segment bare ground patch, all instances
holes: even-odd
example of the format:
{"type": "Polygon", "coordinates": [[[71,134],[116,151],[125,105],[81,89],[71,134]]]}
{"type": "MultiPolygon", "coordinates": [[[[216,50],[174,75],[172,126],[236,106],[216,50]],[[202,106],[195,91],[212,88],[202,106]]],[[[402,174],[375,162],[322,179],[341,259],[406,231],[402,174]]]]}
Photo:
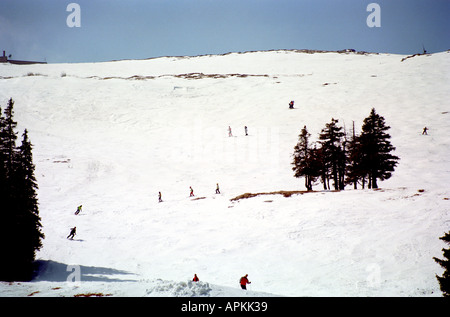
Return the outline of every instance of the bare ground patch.
{"type": "Polygon", "coordinates": [[[279,191],[270,192],[252,193],[245,193],[241,195],[235,197],[230,200],[232,201],[236,201],[242,199],[246,199],[264,195],[282,195],[285,197],[289,197],[293,195],[301,195],[307,193],[311,193],[315,191],[304,191],[306,190],[300,191],[285,191],[281,190],[279,191]]]}

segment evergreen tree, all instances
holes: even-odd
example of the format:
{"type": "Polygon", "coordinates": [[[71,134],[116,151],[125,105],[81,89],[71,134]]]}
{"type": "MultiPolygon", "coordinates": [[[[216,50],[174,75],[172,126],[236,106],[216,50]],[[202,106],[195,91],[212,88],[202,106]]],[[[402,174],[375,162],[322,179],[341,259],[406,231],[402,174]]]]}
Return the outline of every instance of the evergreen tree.
{"type": "Polygon", "coordinates": [[[23,216],[19,240],[23,248],[24,262],[31,270],[31,265],[35,257],[35,252],[42,247],[41,239],[45,237],[41,230],[42,226],[40,222],[37,195],[38,186],[34,174],[35,167],[32,156],[32,145],[28,138],[28,132],[26,129],[23,134],[22,144],[19,148],[19,153],[15,175],[15,199],[17,199],[17,206],[23,216]]]}
{"type": "Polygon", "coordinates": [[[6,122],[3,116],[3,114],[1,108],[0,109],[0,203],[6,201],[7,193],[7,184],[6,161],[6,152],[4,146],[6,143],[5,130],[6,132],[6,122]]]}
{"type": "MultiPolygon", "coordinates": [[[[444,249],[446,248],[442,249],[444,257],[447,260],[442,260],[435,257],[432,258],[439,264],[439,265],[445,269],[442,276],[435,275],[440,285],[440,288],[443,293],[444,298],[445,297],[450,297],[450,249],[444,249]]],[[[447,233],[442,237],[439,238],[450,245],[450,231],[447,233]]]]}
{"type": "Polygon", "coordinates": [[[2,213],[2,230],[0,230],[0,241],[3,241],[2,256],[0,263],[0,280],[8,281],[29,280],[32,276],[32,266],[35,256],[35,252],[41,248],[41,241],[44,237],[41,228],[36,191],[38,187],[34,175],[34,165],[32,161],[32,146],[28,138],[28,131],[24,132],[21,146],[17,148],[15,142],[17,137],[14,129],[17,123],[13,119],[13,107],[14,103],[11,98],[5,113],[5,118],[0,117],[0,174],[2,191],[1,195],[2,213]]]}
{"type": "Polygon", "coordinates": [[[361,155],[359,162],[361,168],[359,171],[360,175],[368,175],[368,188],[378,188],[377,179],[383,180],[388,179],[391,177],[399,158],[389,153],[396,149],[391,144],[389,140],[391,136],[385,132],[391,128],[385,124],[385,119],[376,113],[375,109],[373,108],[369,116],[364,121],[362,128],[362,132],[359,138],[361,155]]]}
{"type": "Polygon", "coordinates": [[[8,180],[13,172],[13,166],[16,148],[17,133],[14,131],[17,125],[13,118],[14,114],[13,106],[14,108],[14,102],[11,97],[8,103],[6,110],[5,108],[4,129],[1,134],[2,140],[2,151],[4,155],[5,165],[8,180]]]}
{"type": "Polygon", "coordinates": [[[324,172],[323,175],[329,175],[333,177],[335,190],[344,189],[344,182],[343,182],[345,167],[345,152],[342,143],[342,139],[344,136],[344,132],[342,132],[342,127],[337,127],[338,120],[333,118],[332,118],[331,122],[327,124],[319,136],[321,146],[324,172]]]}
{"type": "Polygon", "coordinates": [[[294,159],[292,163],[293,167],[292,170],[295,172],[294,177],[305,177],[305,186],[308,191],[312,191],[312,185],[316,180],[320,174],[319,164],[317,154],[317,148],[311,149],[309,142],[310,134],[307,130],[305,125],[299,136],[299,140],[297,144],[294,148],[294,159]]]}
{"type": "Polygon", "coordinates": [[[348,164],[346,176],[346,184],[353,184],[355,190],[357,189],[357,185],[359,181],[361,181],[363,190],[365,187],[365,182],[367,175],[366,169],[363,165],[364,159],[364,155],[361,149],[361,144],[360,137],[356,135],[354,124],[353,122],[352,136],[348,144],[348,148],[347,155],[348,164]]]}

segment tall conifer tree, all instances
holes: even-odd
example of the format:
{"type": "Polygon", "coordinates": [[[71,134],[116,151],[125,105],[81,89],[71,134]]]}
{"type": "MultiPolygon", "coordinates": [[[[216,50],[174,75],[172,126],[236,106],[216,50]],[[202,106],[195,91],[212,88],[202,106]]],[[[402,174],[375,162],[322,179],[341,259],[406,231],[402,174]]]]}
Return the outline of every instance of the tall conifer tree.
{"type": "Polygon", "coordinates": [[[34,174],[34,165],[32,159],[32,146],[28,138],[28,131],[24,132],[21,147],[16,147],[17,134],[14,130],[17,124],[13,118],[13,109],[14,103],[11,98],[5,111],[5,117],[0,117],[0,169],[2,217],[1,219],[2,227],[0,231],[0,239],[3,243],[2,251],[2,259],[0,263],[0,280],[7,281],[25,281],[31,279],[33,270],[32,264],[35,258],[35,252],[41,248],[44,235],[41,231],[42,226],[40,222],[37,195],[37,184],[34,174]]]}
{"type": "Polygon", "coordinates": [[[344,135],[342,131],[342,127],[337,126],[339,120],[332,118],[331,122],[327,124],[319,136],[319,140],[320,140],[325,170],[327,175],[331,175],[334,181],[334,186],[335,190],[344,189],[342,180],[343,178],[341,174],[344,169],[341,165],[345,164],[345,160],[344,153],[342,145],[342,139],[344,135]]]}
{"type": "Polygon", "coordinates": [[[305,177],[305,186],[308,191],[312,191],[312,185],[320,175],[320,166],[318,158],[318,152],[316,148],[311,148],[309,140],[310,134],[307,130],[305,125],[299,136],[299,140],[297,144],[294,148],[294,159],[292,163],[295,177],[305,177]]]}
{"type": "Polygon", "coordinates": [[[359,139],[361,148],[360,147],[361,155],[358,163],[365,169],[359,172],[368,175],[368,184],[369,188],[378,188],[377,179],[385,180],[390,178],[398,162],[399,158],[390,153],[396,149],[390,142],[391,136],[386,131],[391,128],[386,125],[384,117],[377,114],[374,108],[372,108],[370,115],[365,119],[362,128],[362,132],[359,139]]]}

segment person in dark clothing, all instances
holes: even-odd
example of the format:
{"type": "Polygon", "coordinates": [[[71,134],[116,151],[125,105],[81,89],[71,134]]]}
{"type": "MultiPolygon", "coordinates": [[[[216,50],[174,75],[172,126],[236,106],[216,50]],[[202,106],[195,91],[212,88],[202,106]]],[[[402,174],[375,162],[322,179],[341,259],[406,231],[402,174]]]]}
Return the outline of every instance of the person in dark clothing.
{"type": "Polygon", "coordinates": [[[67,236],[67,240],[68,239],[74,240],[73,239],[76,234],[76,227],[75,227],[71,228],[70,234],[67,236]]]}
{"type": "Polygon", "coordinates": [[[216,187],[216,194],[220,194],[219,184],[217,182],[216,187]]]}
{"type": "Polygon", "coordinates": [[[294,101],[290,101],[289,105],[289,109],[293,109],[294,107],[294,101]]]}
{"type": "Polygon", "coordinates": [[[422,134],[423,135],[427,135],[427,132],[428,128],[426,127],[424,127],[422,134]]]}
{"type": "Polygon", "coordinates": [[[159,202],[162,202],[162,196],[160,191],[158,195],[159,202]]]}

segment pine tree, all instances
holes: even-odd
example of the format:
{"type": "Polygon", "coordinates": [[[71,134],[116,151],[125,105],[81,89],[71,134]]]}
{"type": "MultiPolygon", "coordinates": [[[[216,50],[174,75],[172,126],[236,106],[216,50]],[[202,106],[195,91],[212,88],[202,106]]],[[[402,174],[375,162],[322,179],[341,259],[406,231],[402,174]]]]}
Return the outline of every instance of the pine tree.
{"type": "Polygon", "coordinates": [[[8,281],[29,280],[32,276],[32,264],[35,258],[35,252],[40,249],[42,245],[41,241],[44,237],[41,228],[36,191],[38,187],[34,175],[34,165],[32,161],[32,146],[28,138],[28,131],[24,132],[21,146],[17,149],[15,142],[17,137],[14,129],[17,123],[13,119],[13,107],[14,103],[11,98],[5,113],[5,118],[1,117],[0,122],[0,174],[2,191],[1,195],[2,213],[2,230],[0,230],[0,241],[3,241],[2,256],[0,263],[0,280],[8,281]]]}
{"type": "Polygon", "coordinates": [[[345,135],[342,131],[342,127],[337,126],[338,120],[333,118],[332,118],[331,122],[327,124],[319,136],[323,158],[324,166],[324,175],[329,175],[333,177],[335,190],[345,189],[343,182],[345,167],[345,153],[342,144],[342,139],[345,135]]]}
{"type": "Polygon", "coordinates": [[[2,135],[2,151],[4,154],[5,163],[5,167],[7,172],[7,178],[10,178],[10,175],[13,171],[13,165],[16,147],[17,133],[14,131],[17,125],[13,118],[14,114],[13,106],[14,108],[14,102],[11,97],[8,103],[6,110],[5,108],[4,129],[2,135]]]}
{"type": "MultiPolygon", "coordinates": [[[[445,269],[442,276],[435,275],[440,285],[440,288],[443,293],[444,298],[445,297],[450,297],[450,249],[444,249],[446,248],[442,249],[444,257],[447,260],[442,260],[435,257],[432,258],[439,264],[439,265],[445,269]]],[[[442,237],[439,238],[450,245],[450,231],[447,233],[442,237]]]]}
{"type": "Polygon", "coordinates": [[[41,239],[45,237],[41,230],[42,226],[40,222],[37,195],[38,186],[34,174],[35,166],[32,157],[32,145],[28,138],[28,132],[26,129],[23,134],[22,144],[19,148],[19,153],[15,175],[15,194],[18,208],[23,216],[19,240],[23,246],[24,263],[31,269],[31,265],[35,257],[35,252],[42,247],[41,239]]]}
{"type": "Polygon", "coordinates": [[[6,136],[5,138],[6,130],[6,122],[1,109],[0,107],[0,202],[4,202],[6,201],[7,193],[7,184],[6,161],[6,152],[4,146],[5,143],[6,145],[6,136]]]}
{"type": "Polygon", "coordinates": [[[391,144],[389,140],[391,136],[385,132],[391,128],[385,124],[385,119],[376,113],[375,109],[373,108],[369,116],[364,121],[362,128],[362,132],[359,138],[361,155],[359,162],[361,168],[359,171],[360,175],[368,175],[368,188],[378,188],[377,179],[383,180],[388,179],[391,177],[396,165],[398,164],[398,157],[389,153],[396,149],[391,144]]]}
{"type": "Polygon", "coordinates": [[[353,184],[355,190],[357,188],[358,182],[361,181],[363,190],[365,187],[365,182],[367,175],[366,169],[363,165],[364,159],[364,154],[361,149],[361,142],[360,137],[356,135],[354,124],[353,122],[352,136],[348,144],[347,157],[348,163],[346,177],[346,184],[353,184]]]}
{"type": "Polygon", "coordinates": [[[312,185],[320,175],[319,164],[317,156],[317,148],[310,148],[309,140],[310,134],[307,130],[305,125],[299,136],[299,140],[297,144],[294,148],[294,159],[292,163],[295,166],[291,169],[295,172],[293,177],[305,177],[305,186],[308,191],[312,191],[312,185]]]}

